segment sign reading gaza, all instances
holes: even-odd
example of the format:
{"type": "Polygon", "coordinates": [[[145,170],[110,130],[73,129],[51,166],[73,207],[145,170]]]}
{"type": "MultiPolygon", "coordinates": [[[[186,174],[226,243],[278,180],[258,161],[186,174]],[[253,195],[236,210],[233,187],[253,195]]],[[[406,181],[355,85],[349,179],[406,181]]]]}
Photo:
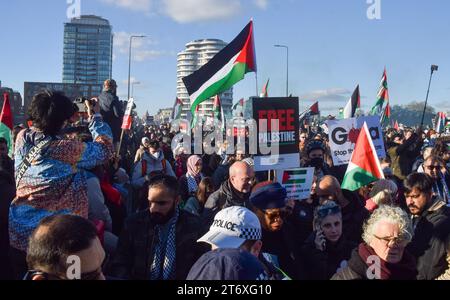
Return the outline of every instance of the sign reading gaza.
{"type": "Polygon", "coordinates": [[[381,117],[377,116],[365,116],[367,117],[352,118],[340,120],[331,120],[327,121],[329,140],[334,166],[348,164],[351,158],[352,153],[359,135],[359,133],[364,123],[367,122],[369,130],[374,146],[379,158],[384,158],[386,155],[381,126],[379,121],[381,117]]]}
{"type": "Polygon", "coordinates": [[[298,148],[299,142],[299,138],[298,134],[299,128],[299,99],[291,97],[289,98],[251,98],[252,103],[253,117],[256,121],[258,128],[258,155],[255,156],[255,171],[278,170],[299,167],[299,152],[298,148]],[[270,149],[277,149],[279,153],[264,153],[264,145],[270,145],[270,149]]]}

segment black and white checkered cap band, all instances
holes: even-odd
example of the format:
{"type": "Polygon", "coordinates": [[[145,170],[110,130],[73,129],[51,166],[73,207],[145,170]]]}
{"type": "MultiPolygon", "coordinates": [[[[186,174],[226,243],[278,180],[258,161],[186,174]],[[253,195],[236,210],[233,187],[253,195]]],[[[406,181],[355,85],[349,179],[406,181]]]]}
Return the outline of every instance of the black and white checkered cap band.
{"type": "Polygon", "coordinates": [[[260,240],[262,236],[261,229],[257,228],[240,228],[241,233],[240,234],[239,238],[241,238],[247,240],[260,240]]]}

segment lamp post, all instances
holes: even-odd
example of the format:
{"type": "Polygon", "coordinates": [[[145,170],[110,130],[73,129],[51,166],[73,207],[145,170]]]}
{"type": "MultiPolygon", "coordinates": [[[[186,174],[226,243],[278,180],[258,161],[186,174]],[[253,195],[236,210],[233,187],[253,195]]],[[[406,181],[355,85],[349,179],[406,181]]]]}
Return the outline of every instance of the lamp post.
{"type": "Polygon", "coordinates": [[[141,84],[141,82],[133,82],[132,84],[131,93],[131,97],[134,98],[134,86],[137,85],[141,84]]]}
{"type": "Polygon", "coordinates": [[[285,45],[274,45],[274,47],[281,48],[285,48],[286,50],[287,57],[287,61],[286,74],[287,72],[286,79],[286,97],[290,96],[289,95],[289,47],[285,45]]]}
{"type": "Polygon", "coordinates": [[[428,99],[431,85],[432,78],[434,71],[438,71],[438,66],[436,65],[432,65],[431,67],[431,71],[429,83],[427,92],[426,99],[423,112],[420,128],[423,128],[424,119],[427,106],[428,99]]]}
{"type": "Polygon", "coordinates": [[[131,68],[132,50],[132,43],[133,39],[138,38],[142,38],[147,37],[143,35],[135,36],[137,35],[133,35],[131,36],[130,37],[129,54],[129,64],[128,81],[128,101],[130,98],[130,89],[131,83],[130,85],[131,75],[131,68]]]}

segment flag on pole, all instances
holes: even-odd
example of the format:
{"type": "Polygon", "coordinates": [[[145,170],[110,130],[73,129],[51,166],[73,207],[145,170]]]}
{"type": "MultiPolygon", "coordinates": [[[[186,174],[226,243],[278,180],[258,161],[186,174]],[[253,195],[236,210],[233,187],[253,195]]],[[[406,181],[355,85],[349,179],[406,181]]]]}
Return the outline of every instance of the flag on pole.
{"type": "Polygon", "coordinates": [[[183,103],[182,100],[177,97],[175,101],[174,107],[172,113],[172,117],[171,115],[172,120],[175,120],[180,119],[182,111],[182,107],[183,103]]]}
{"type": "Polygon", "coordinates": [[[268,80],[264,86],[262,92],[260,96],[261,98],[265,98],[269,97],[268,94],[268,90],[270,79],[268,79],[268,80]]]}
{"type": "Polygon", "coordinates": [[[348,102],[344,108],[343,113],[343,117],[344,119],[351,118],[355,117],[356,110],[361,106],[360,102],[360,98],[359,85],[358,85],[355,90],[348,102]]]}
{"type": "Polygon", "coordinates": [[[389,95],[387,79],[387,74],[386,69],[385,67],[384,72],[381,81],[381,86],[378,93],[377,97],[377,101],[373,108],[371,110],[370,115],[380,115],[382,112],[383,107],[385,102],[389,102],[389,95]]]}
{"type": "Polygon", "coordinates": [[[383,125],[384,124],[388,125],[390,123],[391,115],[391,108],[389,102],[389,100],[385,108],[381,117],[381,122],[379,122],[383,125]]]}
{"type": "Polygon", "coordinates": [[[225,123],[224,113],[223,109],[219,95],[216,95],[214,102],[213,109],[213,113],[214,121],[220,121],[221,127],[223,130],[225,123]]]}
{"type": "Polygon", "coordinates": [[[342,188],[352,191],[355,191],[360,188],[380,179],[384,179],[384,175],[376,152],[366,121],[359,135],[349,164],[342,183],[342,188]]]}
{"type": "Polygon", "coordinates": [[[396,120],[393,127],[396,131],[399,131],[400,130],[398,121],[396,120]]]}
{"type": "Polygon", "coordinates": [[[13,141],[12,137],[13,123],[13,119],[12,114],[9,97],[9,93],[4,93],[3,98],[4,96],[4,100],[2,110],[0,114],[0,137],[2,137],[7,140],[7,144],[9,151],[9,155],[12,159],[13,153],[13,141]]]}
{"type": "Polygon", "coordinates": [[[446,114],[443,112],[438,112],[436,118],[437,116],[437,119],[435,129],[436,132],[439,133],[441,132],[441,128],[442,130],[446,124],[445,125],[446,119],[446,114]]]}
{"type": "Polygon", "coordinates": [[[300,123],[304,122],[308,117],[316,115],[319,115],[320,111],[319,110],[319,102],[317,101],[310,107],[299,115],[299,117],[300,123]]]}
{"type": "Polygon", "coordinates": [[[236,38],[216,55],[206,64],[197,71],[190,75],[182,79],[190,96],[190,104],[192,113],[195,113],[197,106],[206,100],[229,89],[238,82],[244,79],[246,73],[257,71],[253,32],[253,21],[251,21],[236,38]]]}

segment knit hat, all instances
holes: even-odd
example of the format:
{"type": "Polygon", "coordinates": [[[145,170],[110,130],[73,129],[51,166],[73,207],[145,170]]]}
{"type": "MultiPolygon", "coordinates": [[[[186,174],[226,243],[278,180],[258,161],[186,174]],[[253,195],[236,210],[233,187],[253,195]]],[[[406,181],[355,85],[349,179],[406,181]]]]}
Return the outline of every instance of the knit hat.
{"type": "Polygon", "coordinates": [[[389,204],[385,202],[389,202],[391,201],[393,196],[397,194],[398,190],[398,189],[397,185],[391,180],[383,179],[375,182],[369,195],[373,202],[378,205],[382,204],[381,202],[387,204],[389,204]]]}
{"type": "Polygon", "coordinates": [[[250,197],[250,202],[256,207],[262,210],[282,208],[286,206],[287,191],[280,183],[276,182],[274,183],[270,182],[260,183],[260,184],[256,185],[250,197]]]}

